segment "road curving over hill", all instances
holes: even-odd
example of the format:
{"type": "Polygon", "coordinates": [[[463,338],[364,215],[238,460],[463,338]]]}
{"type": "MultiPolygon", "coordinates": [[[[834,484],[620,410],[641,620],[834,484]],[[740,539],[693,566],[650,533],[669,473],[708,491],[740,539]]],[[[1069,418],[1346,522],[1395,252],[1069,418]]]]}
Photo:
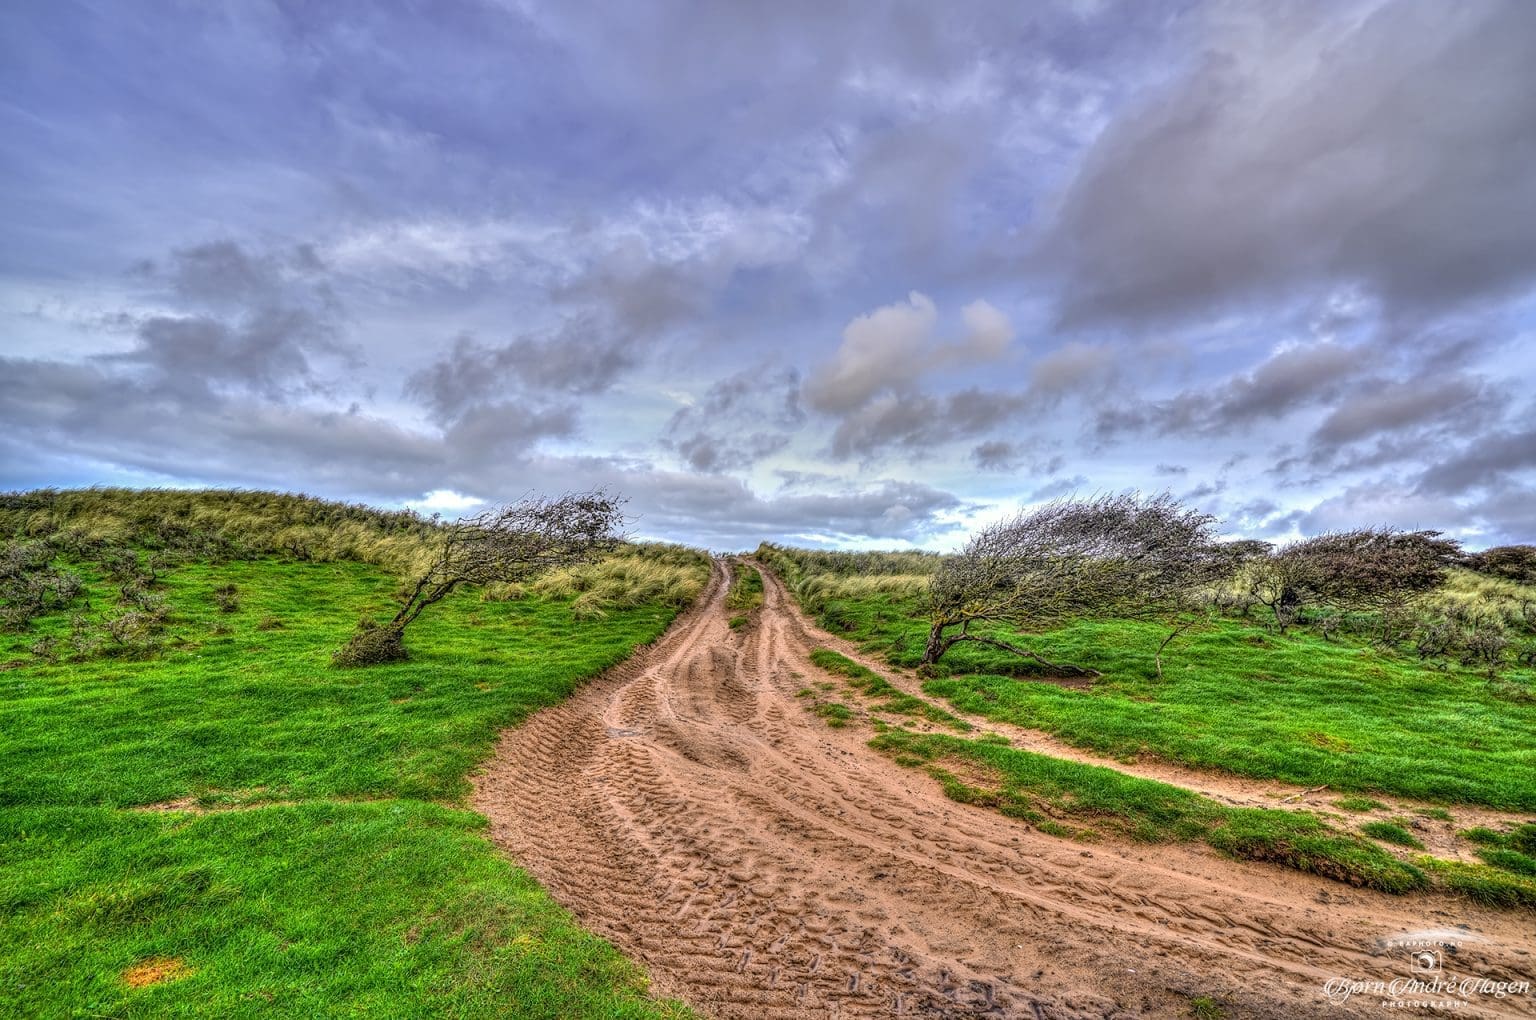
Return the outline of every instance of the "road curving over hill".
{"type": "MultiPolygon", "coordinates": [[[[765,602],[747,626],[732,630],[724,604],[729,568],[717,560],[707,592],[657,643],[504,736],[476,780],[472,805],[491,819],[493,839],[586,925],[647,966],[657,992],[681,996],[706,1015],[725,1018],[933,1016],[1051,1018],[1187,1017],[1200,996],[1216,1000],[1230,1017],[1382,1016],[1379,995],[1330,1004],[1323,991],[1330,979],[1388,982],[1413,976],[1405,951],[1382,948],[1386,940],[1429,929],[1451,929],[1460,948],[1446,972],[1502,982],[1536,975],[1536,944],[1528,917],[1441,898],[1389,896],[1266,865],[1230,861],[1198,846],[1085,845],[1050,836],[985,809],[954,803],[924,772],[903,768],[865,746],[867,731],[830,729],[795,696],[818,672],[808,653],[829,641],[804,620],[777,579],[764,570],[765,602]]],[[[1478,1006],[1454,1015],[1532,1015],[1532,999],[1478,996],[1478,1006]]]]}

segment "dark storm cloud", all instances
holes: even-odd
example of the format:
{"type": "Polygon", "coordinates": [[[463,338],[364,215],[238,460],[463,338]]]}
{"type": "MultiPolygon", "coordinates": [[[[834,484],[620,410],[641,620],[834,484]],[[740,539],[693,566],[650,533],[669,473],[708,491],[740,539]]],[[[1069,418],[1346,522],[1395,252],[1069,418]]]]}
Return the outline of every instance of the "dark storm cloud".
{"type": "Polygon", "coordinates": [[[253,252],[226,240],[175,251],[163,264],[141,263],[132,274],[146,289],[147,298],[177,305],[176,314],[115,315],[119,328],[132,328],[138,343],[129,351],[105,356],[105,360],[144,368],[155,387],[177,389],[187,396],[206,395],[211,388],[232,387],[260,393],[276,401],[320,386],[314,367],[317,357],[351,357],[351,348],[338,338],[342,314],[326,270],[310,248],[302,246],[275,252],[253,252]]]}
{"type": "Polygon", "coordinates": [[[236,242],[226,240],[202,244],[174,251],[164,262],[145,261],[134,267],[133,274],[151,284],[160,285],[182,302],[224,310],[246,311],[253,308],[298,304],[314,309],[328,309],[335,304],[324,263],[309,244],[278,251],[252,252],[236,242]]]}
{"type": "Polygon", "coordinates": [[[931,299],[914,291],[906,302],[886,306],[853,319],[842,332],[842,341],[830,359],[817,366],[807,378],[803,390],[806,406],[835,420],[828,450],[834,459],[871,458],[892,447],[917,455],[943,443],[982,434],[1009,420],[1024,407],[1025,398],[1011,393],[968,388],[937,397],[924,391],[933,380],[952,370],[1002,361],[1007,355],[1015,333],[1007,317],[983,300],[961,308],[962,331],[946,339],[939,326],[939,311],[931,299]]]}
{"type": "Polygon", "coordinates": [[[1053,407],[1070,396],[1112,388],[1121,377],[1121,369],[1126,359],[1125,352],[1108,345],[1072,342],[1039,357],[1032,365],[1030,371],[1030,401],[1039,407],[1053,407]]]}
{"type": "Polygon", "coordinates": [[[1360,287],[1396,311],[1432,310],[1528,285],[1536,271],[1536,176],[1530,172],[1536,135],[1536,62],[1530,59],[1530,40],[1536,37],[1536,6],[1521,0],[1486,0],[1449,6],[1432,0],[1404,0],[1370,9],[1281,4],[1221,8],[1202,60],[1146,101],[1113,120],[1089,151],[1039,252],[1043,261],[1063,269],[1062,319],[1070,323],[1123,323],[1153,317],[1208,315],[1213,307],[1319,287],[1360,287]]]}
{"type": "Polygon", "coordinates": [[[1333,408],[1314,434],[1315,443],[1335,446],[1419,425],[1436,420],[1453,420],[1464,417],[1476,404],[1487,402],[1489,398],[1479,381],[1467,378],[1449,378],[1401,382],[1385,380],[1363,386],[1343,399],[1333,408]]]}
{"type": "MultiPolygon", "coordinates": [[[[1417,479],[1416,491],[1425,494],[1459,494],[1473,488],[1501,484],[1520,475],[1536,473],[1536,428],[1529,424],[1536,412],[1536,408],[1528,408],[1525,427],[1491,432],[1442,457],[1438,457],[1417,479]]],[[[1527,508],[1527,523],[1536,524],[1536,504],[1527,508]]]]}
{"type": "Polygon", "coordinates": [[[714,383],[697,403],[679,409],[668,423],[665,441],[696,471],[708,473],[745,468],[787,447],[792,433],[802,426],[806,417],[800,405],[800,374],[792,369],[750,369],[714,383]]]}
{"type": "Polygon", "coordinates": [[[1007,471],[1016,467],[1023,461],[1023,452],[1013,443],[1002,440],[988,440],[973,446],[970,456],[977,469],[985,471],[1007,471]]]}
{"type": "Polygon", "coordinates": [[[546,334],[520,336],[499,346],[487,346],[466,335],[455,338],[451,347],[432,364],[410,375],[405,386],[406,394],[422,402],[438,422],[451,422],[474,406],[507,394],[508,389],[525,389],[541,396],[549,394],[590,394],[602,392],[635,363],[635,351],[618,338],[602,330],[593,319],[575,319],[546,334]]]}
{"type": "Polygon", "coordinates": [[[440,463],[442,452],[436,443],[374,417],[285,406],[241,396],[209,401],[188,401],[178,390],[152,386],[102,365],[7,359],[0,361],[0,419],[9,433],[54,456],[76,456],[88,463],[112,463],[165,476],[280,487],[341,485],[374,498],[395,498],[404,478],[427,479],[440,463]]]}
{"type": "Polygon", "coordinates": [[[991,361],[1003,357],[1013,339],[1013,329],[1006,316],[982,300],[961,308],[962,334],[949,340],[939,336],[939,313],[936,304],[925,295],[913,291],[904,302],[889,305],[853,319],[843,330],[841,343],[830,359],[817,367],[807,378],[804,390],[806,402],[812,409],[837,416],[858,411],[883,395],[910,393],[931,375],[949,365],[991,361]]]}
{"type": "Polygon", "coordinates": [[[1301,408],[1324,404],[1336,398],[1350,380],[1370,363],[1373,353],[1363,348],[1326,343],[1290,348],[1268,358],[1252,370],[1159,400],[1127,401],[1100,410],[1095,428],[1102,439],[1137,432],[1165,435],[1212,435],[1277,419],[1301,408]]]}
{"type": "Polygon", "coordinates": [[[861,485],[838,482],[821,492],[786,492],[767,499],[756,494],[740,480],[726,476],[647,469],[616,471],[601,476],[616,488],[633,495],[635,503],[644,507],[636,526],[650,534],[670,534],[686,527],[712,548],[738,548],[764,540],[833,545],[861,539],[922,542],[957,530],[949,516],[966,510],[969,504],[953,494],[921,483],[881,480],[861,485]]]}
{"type": "Polygon", "coordinates": [[[1072,497],[1082,492],[1091,485],[1087,476],[1079,475],[1073,477],[1053,480],[1029,493],[1027,500],[1032,503],[1047,502],[1058,499],[1072,497]]]}
{"type": "Polygon", "coordinates": [[[1432,463],[1460,446],[1494,440],[1510,424],[1508,416],[1513,403],[1509,387],[1469,373],[1438,373],[1399,379],[1365,378],[1341,395],[1309,439],[1306,453],[1280,466],[1283,471],[1303,463],[1324,478],[1390,466],[1432,463]]]}
{"type": "MultiPolygon", "coordinates": [[[[1107,345],[1071,342],[1037,355],[1025,369],[1013,347],[1015,329],[1007,316],[983,300],[961,308],[962,331],[946,338],[935,303],[915,292],[905,302],[879,308],[850,321],[834,354],[811,371],[804,388],[806,406],[834,420],[827,451],[834,459],[870,462],[892,453],[921,458],[952,444],[995,432],[1028,416],[1056,409],[1066,400],[1111,392],[1122,379],[1125,353],[1107,345]],[[945,377],[956,372],[1021,378],[1015,390],[968,385],[957,390],[945,377]]],[[[996,439],[972,450],[971,458],[986,471],[1017,466],[1012,441],[996,439]]]]}
{"type": "Polygon", "coordinates": [[[119,315],[135,342],[128,351],[75,361],[0,357],[0,420],[14,436],[24,436],[45,449],[168,476],[289,487],[300,481],[389,499],[435,489],[443,473],[469,474],[522,454],[541,439],[573,435],[576,417],[571,407],[485,400],[460,408],[439,436],[413,430],[353,407],[336,408],[333,391],[342,382],[322,368],[355,369],[358,353],[337,339],[346,311],[333,295],[326,267],[306,248],[257,251],[223,241],[176,251],[162,262],[136,266],[133,278],[162,312],[119,315]]]}
{"type": "Polygon", "coordinates": [[[523,456],[539,439],[570,434],[575,425],[569,409],[537,410],[515,405],[479,406],[441,435],[419,432],[356,410],[280,404],[243,394],[190,400],[179,389],[146,383],[105,365],[0,358],[0,423],[11,434],[50,452],[172,477],[284,488],[304,487],[325,491],[334,488],[382,500],[410,498],[447,484],[445,478],[462,482],[501,470],[508,457],[523,456]]]}
{"type": "Polygon", "coordinates": [[[828,450],[836,460],[859,458],[869,460],[893,450],[910,457],[922,457],[947,444],[988,433],[1013,420],[1030,405],[1028,395],[969,389],[941,396],[911,393],[882,395],[841,418],[832,433],[828,450]]]}

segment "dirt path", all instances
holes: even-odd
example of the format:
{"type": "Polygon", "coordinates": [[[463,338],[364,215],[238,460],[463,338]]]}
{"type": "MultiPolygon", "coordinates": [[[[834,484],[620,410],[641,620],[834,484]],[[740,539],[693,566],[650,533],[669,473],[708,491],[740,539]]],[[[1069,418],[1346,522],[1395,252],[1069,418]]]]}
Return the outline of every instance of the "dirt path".
{"type": "MultiPolygon", "coordinates": [[[[1379,941],[1425,929],[1450,929],[1461,946],[1446,972],[1506,981],[1529,978],[1536,969],[1529,916],[1483,910],[1451,900],[1371,894],[1275,867],[1229,861],[1197,847],[1084,846],[1045,835],[986,810],[953,803],[925,773],[899,767],[863,745],[868,733],[829,729],[793,696],[815,672],[806,655],[829,639],[810,630],[773,578],[765,573],[765,604],[748,627],[732,631],[723,606],[727,570],[718,562],[707,594],[655,646],[507,734],[476,783],[473,805],[491,819],[494,838],[588,926],[649,967],[657,992],[679,995],[705,1013],[724,1018],[924,1015],[1044,1018],[1190,1016],[1194,997],[1221,1001],[1228,1017],[1377,1016],[1392,1014],[1369,995],[1331,1006],[1322,993],[1329,978],[1390,981],[1411,975],[1404,951],[1382,951],[1379,941]]],[[[1489,1000],[1455,1015],[1534,1015],[1531,999],[1489,1000]]]]}

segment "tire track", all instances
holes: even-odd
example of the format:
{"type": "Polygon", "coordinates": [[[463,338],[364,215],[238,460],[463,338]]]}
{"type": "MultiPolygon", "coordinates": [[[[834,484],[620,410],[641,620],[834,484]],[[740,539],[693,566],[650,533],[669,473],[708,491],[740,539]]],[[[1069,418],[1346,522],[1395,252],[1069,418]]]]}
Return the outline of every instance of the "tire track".
{"type": "MultiPolygon", "coordinates": [[[[864,746],[863,735],[826,728],[793,695],[816,670],[807,654],[821,639],[802,620],[775,579],[765,571],[765,603],[748,626],[732,631],[724,605],[729,570],[717,561],[706,594],[659,641],[571,697],[503,735],[495,756],[476,779],[473,805],[491,819],[493,839],[591,928],[649,967],[655,987],[717,1017],[893,1016],[1062,1018],[1187,1016],[1192,996],[1214,995],[1236,1016],[1372,1015],[1359,1006],[1328,1007],[1320,991],[1329,977],[1390,980],[1405,975],[1404,960],[1373,948],[1385,934],[1446,925],[1444,902],[1372,894],[1275,868],[1239,864],[1191,847],[1081,847],[983,810],[955,804],[923,773],[900,768],[864,746]]],[[[1459,907],[1459,919],[1484,940],[1463,970],[1506,980],[1536,969],[1519,918],[1459,907]]]]}

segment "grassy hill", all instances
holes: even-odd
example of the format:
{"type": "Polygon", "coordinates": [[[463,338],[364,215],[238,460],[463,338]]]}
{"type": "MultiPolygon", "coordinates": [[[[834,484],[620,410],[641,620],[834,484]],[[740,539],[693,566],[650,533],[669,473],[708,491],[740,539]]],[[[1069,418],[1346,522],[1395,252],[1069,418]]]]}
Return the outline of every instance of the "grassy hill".
{"type": "Polygon", "coordinates": [[[12,613],[0,644],[0,1014],[28,1017],[103,1015],[675,1016],[685,1008],[648,997],[641,973],[600,940],[584,932],[527,876],[501,858],[482,835],[483,819],[460,808],[468,770],[489,751],[494,735],[657,636],[703,585],[709,566],[702,554],[673,547],[624,547],[612,559],[513,588],[458,591],[411,629],[409,662],[340,670],[328,658],[362,616],[383,615],[400,578],[432,539],[433,524],[416,516],[268,493],[93,490],[15,494],[0,498],[0,529],[33,578],[52,576],[38,612],[12,613]]]}
{"type": "MultiPolygon", "coordinates": [[[[1213,591],[1207,610],[1179,622],[1191,625],[1157,670],[1153,656],[1169,625],[1112,618],[1086,619],[1027,638],[1045,658],[1093,668],[1098,678],[1058,683],[1041,664],[990,645],[964,644],[937,664],[921,665],[928,630],[923,593],[940,560],[927,554],[831,553],[764,545],[757,552],[822,626],[898,666],[917,667],[929,704],[904,696],[881,711],[924,712],[960,732],[919,734],[877,720],[872,746],[935,775],[952,797],[1053,826],[1046,814],[1095,817],[1140,839],[1188,838],[1191,832],[1234,856],[1286,861],[1307,871],[1327,867],[1380,889],[1445,888],[1499,906],[1536,907],[1536,819],[1494,830],[1475,828],[1457,834],[1482,863],[1456,862],[1403,851],[1423,848],[1404,823],[1452,816],[1432,802],[1477,804],[1515,812],[1536,813],[1536,674],[1525,651],[1519,666],[1422,654],[1422,645],[1381,640],[1378,620],[1325,620],[1279,632],[1213,591]],[[1332,802],[1346,813],[1325,824],[1274,811],[1220,809],[1185,790],[1006,746],[1007,742],[965,735],[969,726],[939,707],[1047,732],[1125,764],[1147,757],[1348,794],[1332,802]],[[1374,797],[1426,800],[1432,805],[1398,804],[1393,818],[1348,823],[1348,813],[1388,809],[1374,797]],[[994,777],[988,789],[968,787],[948,767],[958,762],[994,777]]],[[[1441,628],[1446,620],[1489,621],[1504,634],[1536,624],[1536,589],[1461,571],[1417,609],[1423,628],[1441,628]]],[[[849,717],[846,705],[822,705],[833,726],[849,717]]],[[[1011,629],[993,623],[989,631],[1007,641],[1021,640],[1011,629]]],[[[869,673],[849,662],[831,672],[869,673]]],[[[872,674],[853,686],[884,684],[872,674]]]]}
{"type": "MultiPolygon", "coordinates": [[[[1165,677],[1156,676],[1153,655],[1169,628],[1156,623],[1109,619],[1085,620],[1038,635],[1034,642],[1049,659],[1090,666],[1104,675],[1086,688],[1018,682],[1048,672],[1038,664],[989,646],[959,645],[927,679],[924,690],[965,711],[1054,733],[1073,743],[1115,758],[1149,754],[1188,764],[1310,785],[1536,812],[1536,668],[1514,665],[1491,675],[1486,668],[1442,659],[1422,660],[1409,649],[1385,648],[1361,634],[1335,630],[1326,638],[1308,627],[1277,634],[1258,616],[1217,612],[1168,647],[1165,677]]],[[[757,554],[784,577],[802,604],[822,625],[905,667],[919,665],[927,630],[920,598],[937,559],[922,554],[838,554],[764,546],[757,554]]],[[[1463,602],[1487,586],[1463,574],[1442,597],[1463,602]]]]}

